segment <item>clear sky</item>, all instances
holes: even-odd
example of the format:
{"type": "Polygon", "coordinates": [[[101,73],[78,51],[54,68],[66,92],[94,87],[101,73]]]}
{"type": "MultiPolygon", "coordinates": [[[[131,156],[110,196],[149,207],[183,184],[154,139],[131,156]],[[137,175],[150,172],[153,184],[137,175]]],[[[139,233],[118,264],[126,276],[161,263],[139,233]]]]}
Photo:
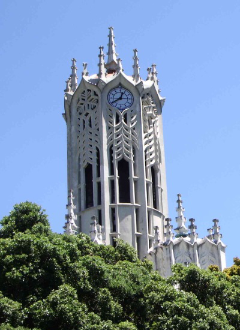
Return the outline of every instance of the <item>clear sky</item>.
{"type": "Polygon", "coordinates": [[[239,105],[240,75],[240,0],[204,0],[152,0],[92,1],[70,0],[0,0],[0,90],[1,98],[0,143],[1,156],[0,167],[0,218],[8,214],[14,204],[28,200],[39,204],[46,209],[53,231],[62,232],[65,219],[67,196],[66,139],[66,125],[62,117],[65,81],[69,76],[72,56],[77,59],[78,74],[81,78],[82,62],[87,62],[90,75],[97,72],[99,46],[103,45],[106,52],[108,27],[113,25],[117,47],[126,74],[132,74],[133,49],[138,48],[142,79],[147,77],[147,67],[156,62],[162,97],[167,97],[163,113],[169,208],[169,215],[175,224],[177,192],[182,194],[187,218],[195,217],[199,237],[204,237],[214,218],[219,218],[224,242],[227,246],[227,265],[231,265],[233,256],[240,256],[239,240],[240,228],[240,109],[239,105]]]}

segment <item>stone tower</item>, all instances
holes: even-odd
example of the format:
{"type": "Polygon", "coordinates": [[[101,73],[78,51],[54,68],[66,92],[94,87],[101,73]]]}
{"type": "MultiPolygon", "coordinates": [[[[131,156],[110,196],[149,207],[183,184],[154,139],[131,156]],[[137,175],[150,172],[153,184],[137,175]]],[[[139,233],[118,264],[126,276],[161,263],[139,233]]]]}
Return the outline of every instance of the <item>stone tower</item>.
{"type": "Polygon", "coordinates": [[[75,230],[89,234],[92,221],[97,218],[98,224],[102,226],[102,235],[107,244],[114,244],[114,238],[120,238],[132,245],[138,252],[139,257],[143,258],[152,246],[154,238],[154,227],[158,227],[159,240],[164,240],[164,221],[168,212],[163,135],[162,122],[162,110],[165,100],[160,94],[155,63],[148,70],[146,81],[141,79],[137,52],[134,48],[132,76],[123,73],[122,60],[116,56],[113,28],[109,27],[107,61],[104,60],[103,47],[99,47],[99,55],[98,74],[89,75],[86,62],[83,66],[82,77],[78,86],[76,60],[72,59],[72,72],[70,78],[66,81],[65,98],[65,111],[64,116],[67,126],[68,189],[75,200],[77,218],[73,225],[75,230]]]}

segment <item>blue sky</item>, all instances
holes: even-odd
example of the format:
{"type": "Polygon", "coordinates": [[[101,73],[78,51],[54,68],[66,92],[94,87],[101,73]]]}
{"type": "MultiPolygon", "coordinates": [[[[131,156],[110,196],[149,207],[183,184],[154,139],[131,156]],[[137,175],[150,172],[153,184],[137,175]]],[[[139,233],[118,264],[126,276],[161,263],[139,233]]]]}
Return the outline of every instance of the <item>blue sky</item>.
{"type": "Polygon", "coordinates": [[[1,155],[0,170],[1,197],[0,218],[8,214],[14,204],[28,200],[39,204],[46,209],[53,231],[62,232],[67,198],[66,147],[66,126],[62,117],[65,80],[69,77],[72,56],[77,58],[78,76],[81,76],[82,62],[87,62],[90,74],[97,72],[99,45],[107,46],[108,27],[113,25],[116,38],[117,49],[126,74],[132,74],[133,49],[138,48],[142,79],[147,77],[147,67],[156,62],[162,97],[167,97],[163,113],[169,208],[169,215],[174,222],[177,192],[182,194],[187,218],[195,217],[200,237],[204,237],[214,218],[219,218],[224,242],[227,246],[227,265],[231,265],[233,256],[240,256],[239,245],[240,221],[240,150],[240,110],[239,106],[240,74],[240,4],[239,0],[223,1],[162,0],[144,1],[123,0],[119,2],[106,1],[48,0],[1,0],[0,5],[0,85],[1,101],[0,144],[1,155]]]}

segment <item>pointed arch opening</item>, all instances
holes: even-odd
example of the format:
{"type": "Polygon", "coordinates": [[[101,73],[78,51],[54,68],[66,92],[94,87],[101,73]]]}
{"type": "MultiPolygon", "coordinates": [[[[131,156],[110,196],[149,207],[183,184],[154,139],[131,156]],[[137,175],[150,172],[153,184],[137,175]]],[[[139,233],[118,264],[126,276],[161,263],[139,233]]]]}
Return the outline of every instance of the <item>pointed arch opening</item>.
{"type": "Polygon", "coordinates": [[[152,187],[152,196],[153,208],[157,209],[157,196],[156,192],[157,194],[156,189],[156,173],[153,165],[151,168],[152,187]]]}
{"type": "Polygon", "coordinates": [[[109,149],[109,175],[114,175],[114,169],[113,154],[113,145],[111,145],[109,149]]]}
{"type": "Polygon", "coordinates": [[[93,172],[92,165],[88,163],[86,167],[85,168],[85,203],[86,201],[85,207],[88,208],[92,207],[93,205],[93,172]]]}
{"type": "Polygon", "coordinates": [[[100,177],[100,155],[99,148],[96,148],[96,171],[97,177],[100,177]]]}
{"type": "Polygon", "coordinates": [[[123,157],[118,163],[118,167],[119,185],[119,202],[122,203],[130,203],[130,190],[129,171],[129,164],[123,157]]]}

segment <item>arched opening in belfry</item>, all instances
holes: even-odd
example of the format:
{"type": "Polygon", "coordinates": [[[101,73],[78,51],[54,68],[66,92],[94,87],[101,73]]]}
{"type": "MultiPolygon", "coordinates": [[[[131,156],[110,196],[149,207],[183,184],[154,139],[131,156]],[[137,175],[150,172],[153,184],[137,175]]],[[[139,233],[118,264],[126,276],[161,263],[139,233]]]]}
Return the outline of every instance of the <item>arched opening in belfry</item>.
{"type": "Polygon", "coordinates": [[[118,163],[118,170],[119,182],[118,180],[119,186],[119,202],[122,203],[130,203],[130,190],[129,171],[129,164],[126,160],[122,158],[118,163]]]}
{"type": "Polygon", "coordinates": [[[92,165],[88,163],[86,167],[85,168],[85,194],[86,208],[92,207],[93,205],[93,174],[92,165]]]}
{"type": "Polygon", "coordinates": [[[114,175],[114,170],[113,155],[113,145],[111,145],[109,149],[109,175],[114,175]]]}
{"type": "Polygon", "coordinates": [[[96,171],[97,177],[100,177],[100,153],[98,148],[96,148],[96,171]]]}
{"type": "Polygon", "coordinates": [[[156,188],[156,175],[154,167],[152,165],[151,169],[152,185],[152,196],[153,208],[157,209],[157,203],[156,188]]]}

